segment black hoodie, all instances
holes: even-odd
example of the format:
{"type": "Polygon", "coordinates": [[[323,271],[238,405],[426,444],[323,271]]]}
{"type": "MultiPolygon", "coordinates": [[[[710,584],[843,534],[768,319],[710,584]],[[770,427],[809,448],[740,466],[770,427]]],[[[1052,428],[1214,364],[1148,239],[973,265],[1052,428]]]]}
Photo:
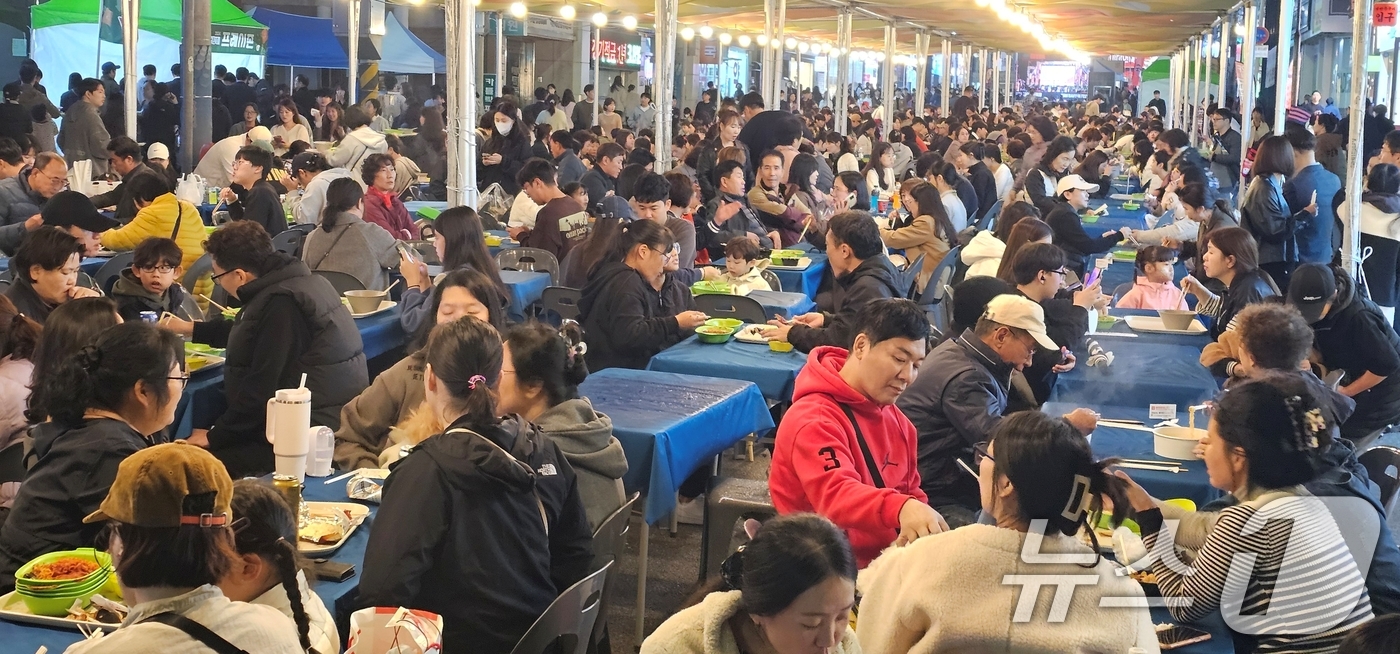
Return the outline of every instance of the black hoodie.
{"type": "Polygon", "coordinates": [[[589,369],[594,371],[614,367],[644,369],[653,355],[689,336],[691,331],[681,329],[674,315],[693,306],[693,301],[685,305],[678,304],[672,294],[664,296],[636,271],[620,261],[600,264],[590,276],[579,302],[580,316],[588,347],[586,356],[589,369]]]}
{"type": "Polygon", "coordinates": [[[92,546],[102,524],[82,524],[83,518],[97,509],[109,491],[121,462],[150,443],[124,422],[105,418],[85,420],[74,429],[54,421],[33,427],[33,455],[37,457],[20,488],[11,512],[0,532],[0,589],[7,591],[14,587],[14,573],[24,564],[42,554],[92,546]]]}
{"type": "Polygon", "coordinates": [[[1335,271],[1337,294],[1327,315],[1313,325],[1315,348],[1320,356],[1322,365],[1329,370],[1341,370],[1345,372],[1340,385],[1350,385],[1367,372],[1386,378],[1375,386],[1355,396],[1356,410],[1342,425],[1342,436],[1354,440],[1400,420],[1400,338],[1373,302],[1357,294],[1351,278],[1343,272],[1335,271]]]}
{"type": "Polygon", "coordinates": [[[393,465],[383,488],[383,501],[368,541],[359,588],[359,606],[402,606],[436,612],[444,618],[444,652],[508,653],[557,595],[587,574],[593,557],[591,530],[579,495],[575,473],[556,444],[526,422],[513,420],[473,432],[461,419],[442,434],[430,437],[393,465]]]}
{"type": "Polygon", "coordinates": [[[851,271],[836,278],[832,293],[833,312],[824,314],[823,328],[813,328],[798,324],[792,326],[787,339],[801,352],[809,352],[819,346],[830,345],[848,349],[852,346],[858,328],[860,313],[871,300],[902,297],[902,293],[898,289],[888,259],[882,254],[864,260],[851,271]]]}

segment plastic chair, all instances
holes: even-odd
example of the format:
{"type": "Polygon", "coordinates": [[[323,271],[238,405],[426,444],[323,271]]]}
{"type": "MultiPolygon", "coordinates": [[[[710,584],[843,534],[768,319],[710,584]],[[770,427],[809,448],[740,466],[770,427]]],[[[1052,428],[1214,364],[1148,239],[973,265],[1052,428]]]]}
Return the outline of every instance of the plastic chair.
{"type": "Polygon", "coordinates": [[[990,229],[993,225],[996,218],[1003,208],[1003,201],[997,200],[988,210],[975,224],[978,231],[990,229]]]}
{"type": "Polygon", "coordinates": [[[1382,506],[1386,511],[1388,516],[1391,512],[1391,505],[1400,486],[1400,450],[1395,447],[1380,445],[1363,452],[1357,459],[1366,468],[1371,481],[1377,484],[1380,490],[1379,497],[1382,506]]]}
{"type": "Polygon", "coordinates": [[[560,594],[534,623],[512,650],[512,654],[544,654],[551,651],[560,654],[584,654],[590,641],[590,637],[601,609],[607,572],[614,562],[610,561],[600,569],[592,573],[560,594]]]}
{"type": "MultiPolygon", "coordinates": [[[[598,526],[593,535],[593,549],[595,553],[592,570],[601,569],[610,563],[616,563],[620,561],[625,551],[632,509],[640,496],[640,492],[634,492],[625,503],[610,515],[598,526]]],[[[607,633],[607,617],[610,604],[608,599],[613,585],[613,578],[609,577],[604,584],[602,603],[591,635],[590,652],[611,652],[610,640],[607,633]]]]}
{"type": "Polygon", "coordinates": [[[427,219],[419,219],[414,222],[414,226],[418,231],[420,239],[425,241],[435,236],[435,232],[434,221],[427,219]]]}
{"type": "Polygon", "coordinates": [[[346,273],[336,271],[322,270],[315,270],[314,273],[326,279],[332,286],[338,295],[343,295],[346,291],[357,290],[366,290],[366,286],[362,281],[355,277],[346,273]]]}
{"type": "Polygon", "coordinates": [[[290,228],[279,233],[271,239],[274,250],[284,253],[297,258],[300,258],[303,245],[307,234],[299,230],[290,228]]]}
{"type": "Polygon", "coordinates": [[[696,309],[714,318],[735,318],[751,324],[765,324],[767,320],[766,314],[761,304],[756,300],[747,297],[730,295],[708,294],[695,296],[696,309]]]}
{"type": "Polygon", "coordinates": [[[766,281],[772,291],[780,292],[783,290],[781,282],[777,275],[772,271],[765,268],[760,271],[760,277],[766,281]]]}
{"type": "Polygon", "coordinates": [[[24,463],[25,442],[21,439],[14,442],[0,451],[0,483],[19,482],[25,481],[26,469],[24,463]]]}
{"type": "Polygon", "coordinates": [[[112,287],[122,271],[128,268],[132,264],[134,252],[123,252],[114,256],[101,266],[93,276],[94,285],[105,294],[109,294],[112,287]]]}
{"type": "Polygon", "coordinates": [[[305,235],[308,235],[317,229],[319,225],[296,223],[298,224],[293,224],[288,227],[288,231],[298,231],[305,235]]]}
{"type": "Polygon", "coordinates": [[[905,293],[904,297],[912,299],[917,295],[918,290],[916,286],[918,275],[922,268],[925,257],[925,253],[920,253],[918,257],[899,270],[896,279],[897,288],[904,289],[905,293]]]}
{"type": "Polygon", "coordinates": [[[704,526],[705,533],[702,542],[700,575],[701,582],[711,574],[717,574],[724,560],[728,555],[735,522],[746,517],[765,519],[776,515],[769,492],[767,481],[739,478],[713,478],[711,487],[706,494],[704,526]]]}
{"type": "Polygon", "coordinates": [[[543,310],[547,315],[551,311],[564,319],[576,320],[580,313],[577,305],[581,298],[581,290],[559,286],[549,286],[542,293],[540,303],[543,310]]]}
{"type": "Polygon", "coordinates": [[[555,284],[559,275],[560,267],[558,260],[552,253],[542,249],[525,247],[518,247],[510,249],[501,250],[496,256],[498,268],[502,270],[514,270],[532,272],[547,272],[550,276],[550,285],[555,284]]]}
{"type": "Polygon", "coordinates": [[[956,247],[951,249],[934,269],[918,301],[925,309],[931,324],[946,332],[948,323],[947,318],[950,312],[943,300],[948,295],[948,289],[947,285],[951,280],[953,269],[960,253],[961,247],[956,247]]]}
{"type": "Polygon", "coordinates": [[[1130,291],[1133,289],[1133,282],[1126,282],[1115,287],[1112,293],[1112,303],[1115,307],[1119,300],[1130,291]]]}
{"type": "Polygon", "coordinates": [[[181,281],[182,286],[191,291],[195,288],[196,284],[201,277],[212,274],[212,257],[207,252],[196,260],[185,273],[181,281]]]}

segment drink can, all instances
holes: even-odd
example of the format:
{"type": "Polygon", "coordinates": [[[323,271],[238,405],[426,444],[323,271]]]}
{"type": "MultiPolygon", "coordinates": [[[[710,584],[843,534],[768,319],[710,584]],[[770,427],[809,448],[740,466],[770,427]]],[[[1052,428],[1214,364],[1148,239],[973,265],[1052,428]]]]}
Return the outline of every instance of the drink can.
{"type": "Polygon", "coordinates": [[[147,323],[154,324],[158,323],[159,315],[156,311],[141,311],[139,315],[142,321],[147,323]]]}
{"type": "Polygon", "coordinates": [[[294,475],[279,475],[275,474],[272,481],[273,487],[284,499],[295,515],[300,515],[300,509],[302,502],[303,483],[294,475]]]}

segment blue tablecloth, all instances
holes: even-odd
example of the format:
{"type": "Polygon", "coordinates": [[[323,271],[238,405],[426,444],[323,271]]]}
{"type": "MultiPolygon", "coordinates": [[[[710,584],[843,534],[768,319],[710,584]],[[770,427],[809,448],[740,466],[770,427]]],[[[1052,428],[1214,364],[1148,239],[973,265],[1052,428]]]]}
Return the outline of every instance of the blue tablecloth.
{"type": "Polygon", "coordinates": [[[800,352],[777,353],[770,350],[767,345],[743,343],[732,339],[725,344],[702,344],[693,336],[655,355],[648,364],[648,370],[755,382],[765,398],[776,401],[791,401],[795,378],[807,361],[807,355],[800,352]]]}
{"type": "Polygon", "coordinates": [[[549,274],[544,272],[527,272],[508,270],[501,270],[500,275],[509,293],[509,300],[508,315],[513,321],[520,322],[525,320],[526,310],[529,306],[539,300],[550,282],[549,274]]]}
{"type": "MultiPolygon", "coordinates": [[[[1161,499],[1186,498],[1201,506],[1222,496],[1222,492],[1210,486],[1203,460],[1177,462],[1188,471],[1178,473],[1133,469],[1124,470],[1153,496],[1161,499]]],[[[1148,432],[1100,425],[1092,434],[1091,443],[1095,455],[1100,458],[1115,457],[1144,460],[1170,460],[1153,453],[1153,435],[1148,432]]],[[[1049,415],[1063,415],[1080,406],[1085,406],[1099,412],[1103,418],[1141,421],[1147,427],[1160,421],[1150,419],[1147,407],[1127,407],[1099,404],[1072,404],[1060,402],[1047,402],[1041,409],[1049,415]]],[[[1179,424],[1186,426],[1188,419],[1185,406],[1179,406],[1178,418],[1179,424]]],[[[1205,428],[1205,416],[1198,412],[1197,428],[1205,428]]]]}
{"type": "MultiPolygon", "coordinates": [[[[1209,332],[1193,335],[1144,332],[1135,332],[1128,326],[1126,321],[1119,321],[1107,330],[1099,329],[1100,333],[1106,332],[1112,334],[1135,334],[1135,338],[1119,338],[1107,335],[1098,340],[1105,349],[1116,352],[1121,349],[1127,349],[1145,343],[1190,346],[1195,348],[1198,352],[1211,342],[1209,332]]],[[[1137,316],[1159,316],[1156,310],[1124,309],[1112,308],[1107,312],[1112,316],[1118,317],[1137,316]]],[[[1209,325],[1208,318],[1198,317],[1203,325],[1209,325]]]]}
{"type": "Polygon", "coordinates": [[[646,494],[645,520],[653,524],[673,510],[679,485],[690,474],[748,434],[770,430],[774,424],[762,394],[754,383],[651,371],[612,368],[591,374],[580,387],[580,392],[590,400],[595,408],[612,419],[615,436],[621,441],[630,468],[623,479],[627,492],[640,491],[646,494]]]}
{"type": "MultiPolygon", "coordinates": [[[[186,438],[194,428],[206,428],[226,410],[226,399],[223,386],[223,366],[195,371],[177,406],[173,425],[175,438],[186,438]]],[[[372,359],[403,345],[407,338],[399,322],[399,307],[354,321],[361,334],[366,359],[372,359]]]]}
{"type": "MultiPolygon", "coordinates": [[[[338,607],[354,595],[350,592],[357,588],[369,534],[378,506],[369,503],[370,516],[344,543],[339,549],[328,557],[333,562],[355,565],[355,575],[343,583],[316,579],[311,585],[313,590],[338,618],[342,637],[346,636],[350,606],[338,607]]],[[[82,637],[76,629],[69,630],[0,620],[0,651],[17,654],[31,654],[46,645],[50,654],[57,654],[69,646],[80,641],[82,637]]],[[[308,477],[305,481],[304,498],[309,501],[355,502],[347,498],[344,480],[328,485],[321,479],[308,477]]]]}
{"type": "Polygon", "coordinates": [[[802,293],[770,291],[751,291],[747,297],[758,301],[765,311],[765,315],[770,316],[778,315],[784,318],[790,318],[815,310],[815,303],[812,298],[802,293]]]}
{"type": "MultiPolygon", "coordinates": [[[[769,268],[777,277],[782,286],[783,292],[803,294],[810,298],[815,300],[824,273],[828,266],[828,259],[825,253],[807,251],[803,256],[807,257],[812,261],[807,267],[800,270],[785,268],[769,268]]],[[[712,262],[712,265],[721,267],[725,265],[724,257],[712,262]]]]}
{"type": "Polygon", "coordinates": [[[1144,342],[1142,338],[1132,339],[1105,337],[1099,340],[1099,344],[1116,355],[1112,365],[1106,368],[1087,366],[1087,356],[1078,354],[1079,361],[1075,368],[1061,375],[1050,397],[1051,401],[1078,404],[1095,404],[1145,408],[1150,404],[1174,403],[1182,407],[1212,398],[1218,390],[1217,383],[1208,370],[1199,364],[1200,346],[1144,342]]]}
{"type": "MultiPolygon", "coordinates": [[[[90,275],[95,274],[110,259],[99,257],[90,257],[81,259],[80,267],[81,271],[90,275]]],[[[9,271],[9,259],[0,255],[0,272],[9,271]]]]}

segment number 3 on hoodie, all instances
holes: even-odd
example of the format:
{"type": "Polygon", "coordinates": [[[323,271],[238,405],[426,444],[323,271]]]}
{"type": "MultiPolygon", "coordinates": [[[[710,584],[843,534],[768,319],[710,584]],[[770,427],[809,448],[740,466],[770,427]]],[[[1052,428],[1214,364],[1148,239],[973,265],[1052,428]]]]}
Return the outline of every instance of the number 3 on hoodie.
{"type": "Polygon", "coordinates": [[[841,467],[840,461],[836,458],[836,450],[832,447],[824,447],[817,450],[818,454],[825,458],[828,463],[824,465],[824,471],[828,472],[837,469],[841,467]]]}

